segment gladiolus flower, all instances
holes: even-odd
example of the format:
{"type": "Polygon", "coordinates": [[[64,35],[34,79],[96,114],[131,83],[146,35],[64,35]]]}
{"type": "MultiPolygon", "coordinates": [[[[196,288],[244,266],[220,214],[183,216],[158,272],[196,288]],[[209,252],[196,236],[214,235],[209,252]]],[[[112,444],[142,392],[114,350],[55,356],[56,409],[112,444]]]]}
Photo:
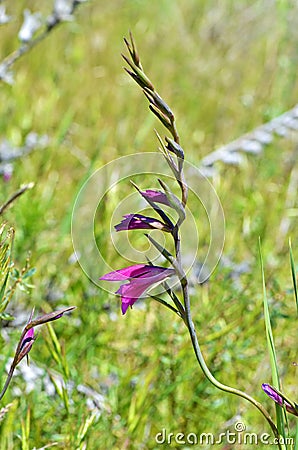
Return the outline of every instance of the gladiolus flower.
{"type": "Polygon", "coordinates": [[[30,351],[35,340],[34,333],[34,328],[32,327],[27,331],[22,340],[20,350],[18,354],[17,360],[17,364],[26,356],[28,356],[29,351],[30,351]]]}
{"type": "Polygon", "coordinates": [[[268,384],[265,383],[261,385],[263,390],[273,401],[281,406],[285,406],[285,407],[288,412],[298,416],[298,405],[294,403],[295,407],[286,400],[286,398],[278,392],[275,388],[268,384]]]}
{"type": "Polygon", "coordinates": [[[171,206],[169,201],[167,197],[163,192],[156,190],[151,190],[149,189],[145,191],[140,191],[141,195],[146,199],[148,199],[154,202],[163,204],[169,206],[171,206]]]}
{"type": "Polygon", "coordinates": [[[16,367],[24,357],[28,355],[36,338],[34,334],[34,327],[56,320],[60,318],[67,312],[71,311],[77,307],[74,306],[70,306],[57,311],[45,314],[35,319],[32,319],[34,311],[34,308],[30,315],[29,320],[21,335],[15,354],[14,358],[11,364],[7,378],[3,388],[0,394],[0,400],[2,399],[11,381],[14,371],[16,367]]]}
{"type": "Polygon", "coordinates": [[[108,273],[99,279],[109,281],[130,281],[126,284],[122,284],[115,294],[121,295],[122,309],[122,314],[125,314],[129,306],[132,307],[135,302],[140,298],[145,291],[153,285],[175,274],[174,269],[167,269],[162,267],[139,264],[131,266],[108,273]]]}
{"type": "MultiPolygon", "coordinates": [[[[31,324],[31,328],[25,333],[18,346],[15,357],[15,366],[26,356],[27,356],[32,347],[34,342],[36,338],[34,334],[34,328],[35,326],[50,322],[58,319],[62,317],[64,313],[72,310],[76,307],[68,307],[61,310],[51,312],[32,320],[34,309],[32,312],[28,321],[27,326],[31,324]]],[[[24,328],[23,334],[25,330],[24,328]]]]}
{"type": "Polygon", "coordinates": [[[169,226],[154,218],[153,218],[138,214],[129,214],[124,216],[123,221],[114,227],[116,231],[130,230],[139,229],[157,229],[169,232],[171,231],[169,226]]]}

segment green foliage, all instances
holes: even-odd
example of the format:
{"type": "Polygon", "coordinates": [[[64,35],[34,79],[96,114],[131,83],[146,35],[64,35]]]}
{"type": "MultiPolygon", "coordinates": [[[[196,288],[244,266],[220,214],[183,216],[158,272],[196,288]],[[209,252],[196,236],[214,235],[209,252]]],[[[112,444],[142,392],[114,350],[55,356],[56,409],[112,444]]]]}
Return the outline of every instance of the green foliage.
{"type": "MultiPolygon", "coordinates": [[[[265,277],[261,247],[261,241],[259,240],[260,261],[262,277],[263,292],[264,314],[265,327],[266,333],[268,353],[270,361],[271,371],[271,375],[273,384],[276,388],[280,389],[280,380],[278,366],[277,358],[272,329],[270,315],[269,306],[266,291],[265,277]]],[[[279,433],[284,438],[286,437],[285,430],[285,421],[282,407],[276,403],[276,408],[277,426],[279,433]]]]}
{"type": "Polygon", "coordinates": [[[12,252],[15,232],[13,228],[7,229],[4,223],[3,223],[0,229],[0,305],[0,319],[5,320],[13,320],[13,316],[6,312],[5,311],[15,294],[17,289],[23,292],[29,293],[29,290],[34,287],[28,280],[35,272],[35,268],[30,268],[29,256],[26,260],[25,266],[20,270],[15,267],[12,258],[12,252]]]}
{"type": "Polygon", "coordinates": [[[292,277],[294,294],[295,300],[296,302],[297,312],[298,314],[298,300],[297,281],[297,277],[295,263],[292,250],[291,243],[291,241],[289,246],[290,252],[290,260],[292,277]]]}
{"type": "Polygon", "coordinates": [[[13,229],[10,229],[6,236],[5,230],[5,226],[3,223],[0,230],[0,284],[1,288],[0,289],[0,307],[1,319],[5,319],[5,317],[9,318],[9,314],[7,317],[4,312],[9,302],[10,298],[6,294],[6,290],[9,277],[11,269],[11,262],[10,258],[13,239],[14,233],[13,229]]]}

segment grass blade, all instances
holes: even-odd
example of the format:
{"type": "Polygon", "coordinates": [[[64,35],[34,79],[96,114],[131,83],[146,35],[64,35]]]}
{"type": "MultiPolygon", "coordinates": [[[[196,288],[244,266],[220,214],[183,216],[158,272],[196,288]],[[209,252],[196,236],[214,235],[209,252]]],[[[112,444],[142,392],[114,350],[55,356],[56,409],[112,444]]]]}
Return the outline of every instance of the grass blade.
{"type": "Polygon", "coordinates": [[[295,263],[292,250],[291,241],[290,239],[289,241],[290,260],[290,261],[292,277],[294,292],[295,299],[296,303],[297,313],[298,315],[298,300],[297,283],[297,276],[295,267],[295,263]]]}
{"type": "Polygon", "coordinates": [[[295,443],[294,450],[298,450],[298,420],[296,426],[296,430],[295,443]]]}
{"type": "MultiPolygon", "coordinates": [[[[272,379],[273,386],[280,390],[280,380],[279,378],[277,361],[271,324],[269,308],[267,296],[266,291],[265,278],[263,261],[261,249],[261,242],[259,238],[259,251],[261,268],[262,280],[263,292],[263,296],[264,316],[268,351],[270,360],[272,379]]],[[[276,404],[276,408],[277,426],[279,432],[284,439],[284,442],[286,442],[285,437],[285,424],[284,413],[283,409],[280,405],[276,404]]]]}

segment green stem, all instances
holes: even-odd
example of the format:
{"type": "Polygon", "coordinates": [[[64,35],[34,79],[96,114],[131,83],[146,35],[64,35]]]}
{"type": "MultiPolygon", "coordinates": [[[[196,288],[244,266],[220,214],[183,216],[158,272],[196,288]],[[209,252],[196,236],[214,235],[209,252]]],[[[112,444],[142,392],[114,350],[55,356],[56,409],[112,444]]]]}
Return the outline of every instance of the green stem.
{"type": "MultiPolygon", "coordinates": [[[[172,264],[180,281],[180,284],[182,289],[185,311],[184,321],[188,329],[196,358],[201,368],[203,373],[210,382],[217,388],[228,393],[236,395],[245,399],[254,405],[258,409],[268,422],[277,440],[279,449],[282,449],[281,444],[279,442],[279,433],[277,428],[266,409],[257,401],[252,397],[244,392],[235,388],[226,385],[220,382],[213,376],[206,363],[200,347],[194,325],[192,319],[191,312],[190,299],[188,289],[188,281],[185,273],[182,267],[180,242],[179,225],[173,228],[172,234],[175,244],[176,261],[172,264]]],[[[187,201],[187,194],[188,190],[187,185],[184,180],[183,167],[182,165],[179,172],[180,178],[176,180],[180,186],[182,193],[182,202],[185,209],[187,201]],[[184,183],[180,183],[182,179],[184,183]]]]}
{"type": "Polygon", "coordinates": [[[3,388],[0,394],[0,402],[5,394],[10,383],[16,366],[12,364],[5,383],[3,388]]]}
{"type": "MultiPolygon", "coordinates": [[[[262,414],[266,419],[270,426],[276,438],[279,439],[279,434],[277,429],[274,423],[269,414],[263,406],[257,401],[252,397],[244,392],[235,388],[231,387],[221,383],[213,376],[208,367],[203,356],[197,337],[194,325],[192,320],[190,306],[190,301],[188,291],[188,285],[187,280],[183,272],[179,274],[181,281],[181,287],[182,287],[186,313],[186,322],[189,332],[193,348],[198,362],[204,374],[209,381],[217,388],[223,391],[236,395],[245,399],[254,405],[262,414]]],[[[279,449],[283,448],[277,440],[279,449]]]]}

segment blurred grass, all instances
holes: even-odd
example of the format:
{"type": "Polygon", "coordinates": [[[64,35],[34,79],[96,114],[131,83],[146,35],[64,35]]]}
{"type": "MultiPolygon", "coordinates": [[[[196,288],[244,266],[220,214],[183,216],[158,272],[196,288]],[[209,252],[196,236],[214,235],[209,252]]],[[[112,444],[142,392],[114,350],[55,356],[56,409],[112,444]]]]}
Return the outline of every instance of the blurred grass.
{"type": "MultiPolygon", "coordinates": [[[[51,143],[47,149],[35,152],[16,163],[12,181],[1,186],[1,202],[22,183],[34,181],[37,186],[21,198],[4,218],[16,228],[14,259],[23,263],[28,250],[32,251],[31,264],[38,268],[34,279],[35,287],[30,296],[20,295],[11,310],[55,307],[62,304],[74,304],[79,307],[72,316],[55,323],[55,333],[64,342],[71,380],[75,386],[83,382],[105,395],[107,408],[90,426],[83,440],[89,449],[156,449],[154,436],[163,428],[175,433],[218,433],[226,428],[225,423],[240,413],[249,432],[268,432],[260,415],[243,401],[217,392],[202,378],[189,345],[187,334],[180,323],[153,301],[145,310],[135,308],[122,318],[118,299],[92,286],[79,267],[68,262],[72,252],[70,225],[72,206],[79,188],[89,171],[119,156],[158,148],[152,128],[159,126],[148,110],[146,101],[123,71],[120,53],[124,51],[122,38],[132,29],[147,73],[175,112],[183,146],[189,161],[195,164],[209,152],[292,107],[298,100],[297,63],[298,7],[292,2],[270,0],[249,2],[180,0],[104,2],[100,0],[80,6],[75,22],[62,25],[43,42],[15,65],[16,83],[12,86],[0,85],[0,134],[18,146],[30,130],[50,135],[51,143]]],[[[220,380],[245,390],[268,405],[273,414],[274,407],[261,391],[261,383],[271,381],[262,310],[262,283],[258,261],[258,237],[261,236],[268,296],[280,374],[288,395],[296,396],[297,368],[290,364],[297,359],[297,332],[288,249],[288,237],[292,240],[293,255],[297,261],[297,211],[286,236],[279,234],[281,220],[292,212],[285,209],[286,192],[297,153],[294,135],[291,139],[276,139],[260,157],[249,156],[243,168],[224,167],[213,182],[224,208],[226,220],[226,240],[224,252],[237,262],[250,260],[253,272],[242,276],[243,291],[236,290],[224,269],[218,268],[207,286],[197,289],[193,299],[193,313],[203,349],[212,370],[220,380]]],[[[73,389],[68,415],[59,396],[50,397],[45,390],[26,393],[23,379],[16,378],[4,401],[13,404],[0,426],[1,449],[21,448],[19,436],[30,418],[30,449],[58,441],[60,448],[73,450],[80,444],[81,426],[91,415],[83,396],[73,389]],[[13,387],[21,389],[21,398],[14,393],[13,387]]],[[[14,7],[15,20],[1,29],[1,58],[14,49],[23,7],[40,8],[40,1],[19,1],[14,7]]],[[[58,370],[45,341],[40,337],[30,357],[42,367],[58,370]]],[[[4,361],[11,355],[11,344],[3,349],[4,361]]],[[[104,233],[97,238],[104,249],[108,244],[104,233]]],[[[101,228],[111,226],[107,210],[101,228]]],[[[12,329],[8,337],[15,342],[19,331],[12,329]]]]}

